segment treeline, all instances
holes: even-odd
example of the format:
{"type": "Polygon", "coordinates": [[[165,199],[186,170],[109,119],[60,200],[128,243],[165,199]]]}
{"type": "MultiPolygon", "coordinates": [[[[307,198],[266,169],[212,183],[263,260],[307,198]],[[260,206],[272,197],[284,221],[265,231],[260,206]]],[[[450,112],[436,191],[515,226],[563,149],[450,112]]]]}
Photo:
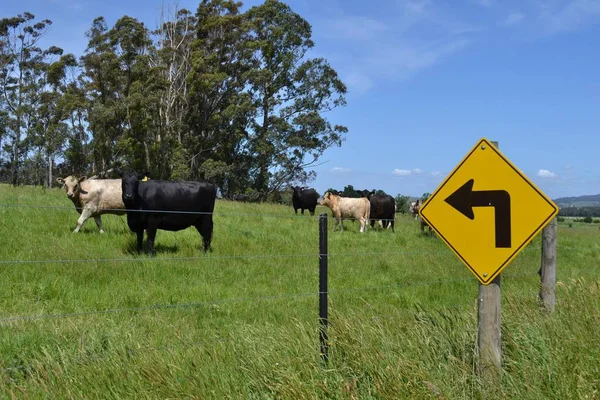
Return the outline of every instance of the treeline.
{"type": "Polygon", "coordinates": [[[115,167],[129,168],[149,172],[152,177],[167,179],[208,179],[218,185],[224,198],[236,193],[249,193],[262,200],[293,182],[302,184],[315,178],[315,173],[306,169],[314,164],[328,147],[342,145],[347,127],[330,123],[322,114],[345,103],[346,86],[324,58],[309,58],[308,53],[313,46],[310,24],[283,2],[271,0],[242,12],[242,3],[229,0],[202,0],[195,13],[182,9],[168,15],[163,12],[159,29],[151,30],[133,16],[123,16],[111,27],[102,16],[95,18],[86,34],[88,45],[83,55],[65,54],[59,46],[39,47],[40,40],[52,26],[51,20],[38,20],[29,12],[0,20],[0,179],[13,185],[26,184],[52,185],[56,175],[79,174],[93,175],[115,167]]]}
{"type": "Polygon", "coordinates": [[[567,217],[600,217],[600,207],[561,207],[559,210],[558,216],[567,217]]]}

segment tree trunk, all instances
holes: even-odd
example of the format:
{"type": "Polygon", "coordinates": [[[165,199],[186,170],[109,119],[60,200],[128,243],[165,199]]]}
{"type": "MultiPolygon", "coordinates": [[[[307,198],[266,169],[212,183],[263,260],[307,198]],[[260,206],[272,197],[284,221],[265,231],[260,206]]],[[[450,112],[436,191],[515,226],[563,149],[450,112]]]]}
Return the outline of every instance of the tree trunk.
{"type": "Polygon", "coordinates": [[[259,193],[261,200],[266,193],[268,185],[268,163],[267,142],[268,138],[267,137],[269,126],[268,122],[269,112],[269,86],[268,83],[265,87],[262,109],[263,107],[263,122],[259,138],[259,174],[256,187],[259,193]]]}
{"type": "Polygon", "coordinates": [[[144,141],[145,160],[146,164],[146,170],[149,171],[150,171],[151,162],[150,161],[150,150],[147,141],[144,141]]]}
{"type": "Polygon", "coordinates": [[[52,186],[53,174],[53,158],[51,154],[48,157],[48,188],[51,188],[52,186]]]}

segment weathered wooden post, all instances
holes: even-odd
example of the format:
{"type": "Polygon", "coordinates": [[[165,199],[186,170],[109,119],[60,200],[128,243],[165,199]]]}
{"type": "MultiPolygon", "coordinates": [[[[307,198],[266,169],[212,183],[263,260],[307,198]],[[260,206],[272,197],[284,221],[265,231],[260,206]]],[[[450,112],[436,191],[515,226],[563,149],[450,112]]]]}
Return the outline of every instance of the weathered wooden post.
{"type": "Polygon", "coordinates": [[[319,214],[319,300],[320,342],[320,354],[323,361],[328,362],[328,336],[327,332],[328,322],[328,309],[327,305],[328,285],[328,268],[327,217],[326,213],[319,214]]]}
{"type": "Polygon", "coordinates": [[[541,278],[541,283],[539,296],[545,307],[549,312],[553,312],[555,308],[556,297],[555,294],[557,257],[557,219],[554,217],[542,231],[542,251],[540,272],[541,278]]]}
{"type": "MultiPolygon", "coordinates": [[[[488,381],[498,379],[502,363],[501,336],[501,275],[499,274],[492,282],[487,285],[479,283],[478,300],[478,338],[477,342],[479,357],[479,373],[488,381]]],[[[492,141],[491,143],[498,148],[498,142],[492,141]]]]}

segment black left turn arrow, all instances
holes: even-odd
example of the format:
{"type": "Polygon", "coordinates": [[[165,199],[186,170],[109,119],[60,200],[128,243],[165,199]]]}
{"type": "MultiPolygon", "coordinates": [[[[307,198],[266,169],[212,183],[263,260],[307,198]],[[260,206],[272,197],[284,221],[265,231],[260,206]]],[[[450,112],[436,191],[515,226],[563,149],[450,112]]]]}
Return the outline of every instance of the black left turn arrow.
{"type": "Polygon", "coordinates": [[[473,207],[485,207],[487,206],[495,208],[495,248],[511,248],[511,207],[510,194],[504,190],[473,191],[474,179],[471,179],[445,199],[447,203],[468,218],[474,221],[474,217],[473,207]]]}

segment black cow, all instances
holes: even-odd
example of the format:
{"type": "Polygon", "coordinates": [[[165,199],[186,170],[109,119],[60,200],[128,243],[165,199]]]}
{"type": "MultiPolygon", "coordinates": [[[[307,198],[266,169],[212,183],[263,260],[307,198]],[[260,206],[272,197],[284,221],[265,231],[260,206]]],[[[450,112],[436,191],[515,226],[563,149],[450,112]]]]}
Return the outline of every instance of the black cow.
{"type": "Polygon", "coordinates": [[[248,196],[244,194],[235,194],[232,196],[232,200],[234,201],[243,202],[247,202],[248,200],[248,196]]]}
{"type": "Polygon", "coordinates": [[[301,213],[304,214],[304,210],[308,209],[311,215],[314,215],[318,200],[320,196],[314,189],[302,187],[295,186],[292,187],[293,191],[292,201],[294,210],[296,215],[298,209],[301,209],[301,213]]]}
{"type": "Polygon", "coordinates": [[[143,176],[133,172],[125,172],[122,176],[122,198],[127,210],[127,220],[130,230],[137,234],[137,251],[141,254],[144,230],[147,230],[147,250],[150,255],[154,255],[154,244],[156,233],[158,229],[173,231],[179,231],[194,226],[203,238],[203,249],[205,253],[209,250],[211,242],[213,229],[213,220],[212,215],[216,199],[216,187],[212,183],[201,181],[191,181],[177,182],[157,180],[142,181],[143,176]],[[183,211],[186,213],[173,213],[173,211],[183,211]],[[137,211],[139,210],[147,210],[151,212],[137,211]]]}
{"type": "Polygon", "coordinates": [[[373,228],[376,221],[381,219],[383,228],[386,229],[391,225],[391,230],[395,233],[394,225],[396,208],[395,201],[391,195],[375,195],[373,191],[363,190],[361,193],[362,197],[368,198],[370,202],[370,226],[373,228]]]}

